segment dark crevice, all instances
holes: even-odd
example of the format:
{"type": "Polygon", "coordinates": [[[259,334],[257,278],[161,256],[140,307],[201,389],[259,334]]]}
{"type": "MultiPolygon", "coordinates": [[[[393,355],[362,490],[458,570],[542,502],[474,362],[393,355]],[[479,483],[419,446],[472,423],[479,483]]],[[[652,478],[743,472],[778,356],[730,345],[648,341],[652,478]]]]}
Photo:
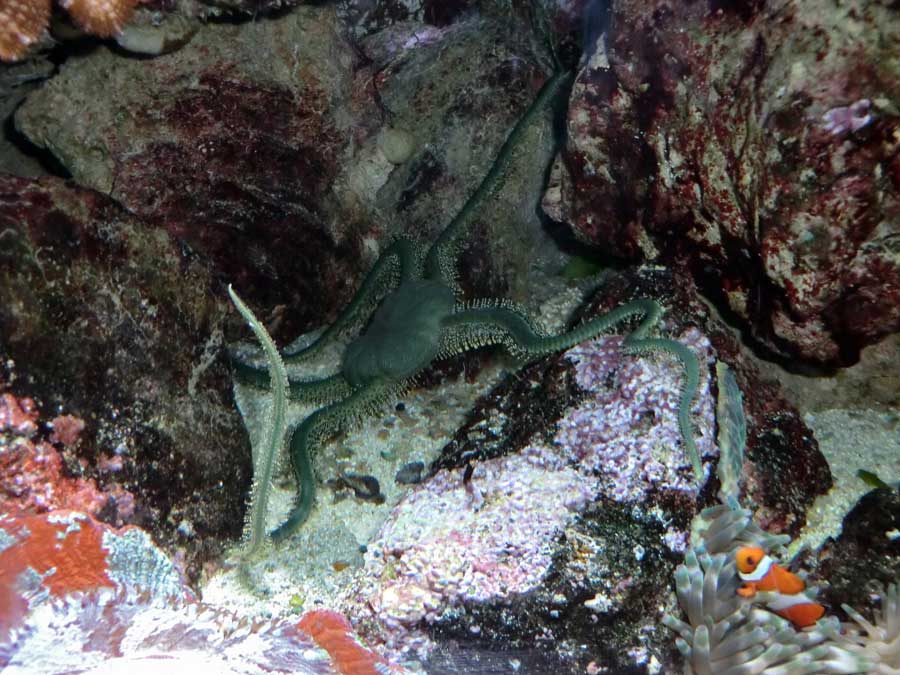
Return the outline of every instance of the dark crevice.
{"type": "Polygon", "coordinates": [[[65,179],[72,179],[72,174],[58,159],[53,153],[33,143],[15,127],[13,113],[3,121],[3,133],[4,139],[17,149],[20,153],[37,161],[47,174],[65,179]]]}

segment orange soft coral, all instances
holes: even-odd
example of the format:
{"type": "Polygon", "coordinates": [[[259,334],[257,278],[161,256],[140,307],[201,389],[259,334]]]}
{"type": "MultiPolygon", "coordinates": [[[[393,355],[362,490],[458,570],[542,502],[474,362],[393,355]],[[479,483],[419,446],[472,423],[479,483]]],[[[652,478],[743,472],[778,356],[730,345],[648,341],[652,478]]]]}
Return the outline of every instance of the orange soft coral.
{"type": "MultiPolygon", "coordinates": [[[[17,60],[25,54],[29,46],[38,39],[46,27],[50,16],[51,0],[0,0],[0,60],[9,61],[17,60]]],[[[75,23],[87,33],[101,37],[110,37],[121,31],[132,15],[137,0],[60,0],[60,5],[68,11],[75,23]]]]}
{"type": "Polygon", "coordinates": [[[132,15],[137,0],[61,0],[60,5],[66,9],[76,23],[88,33],[101,37],[110,37],[121,31],[132,15]]]}
{"type": "Polygon", "coordinates": [[[50,15],[50,0],[0,0],[0,60],[14,60],[20,58],[31,44],[37,40],[46,26],[50,15]]]}

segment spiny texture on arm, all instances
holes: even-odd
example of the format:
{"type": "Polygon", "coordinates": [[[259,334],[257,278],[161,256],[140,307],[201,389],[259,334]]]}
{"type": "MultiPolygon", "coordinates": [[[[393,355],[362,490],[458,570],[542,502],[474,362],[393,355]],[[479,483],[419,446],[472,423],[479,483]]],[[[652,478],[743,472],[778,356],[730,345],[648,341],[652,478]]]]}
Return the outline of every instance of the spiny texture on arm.
{"type": "Polygon", "coordinates": [[[273,398],[266,425],[267,436],[258,450],[254,453],[253,464],[254,477],[250,500],[250,507],[245,526],[245,535],[247,543],[247,555],[251,555],[258,550],[265,537],[265,521],[273,478],[277,467],[286,428],[287,376],[285,366],[270,335],[229,284],[228,291],[234,304],[248,324],[261,344],[268,359],[273,398]]]}
{"type": "Polygon", "coordinates": [[[691,461],[695,477],[698,482],[703,478],[701,457],[696,445],[690,417],[692,404],[698,390],[700,372],[697,358],[689,348],[676,340],[646,337],[649,331],[657,325],[663,313],[662,307],[654,299],[638,298],[584,323],[561,335],[544,335],[531,323],[523,309],[510,302],[475,302],[464,306],[445,320],[445,326],[454,329],[444,346],[444,355],[449,355],[484,345],[499,344],[514,354],[529,360],[562,351],[607,332],[614,327],[635,317],[642,317],[640,323],[625,339],[624,346],[626,352],[637,354],[652,352],[665,352],[676,356],[681,363],[684,376],[678,410],[679,429],[687,454],[691,461]]]}
{"type": "Polygon", "coordinates": [[[572,79],[572,71],[560,71],[547,80],[535,99],[508,135],[488,173],[455,217],[442,231],[430,248],[425,259],[424,276],[430,279],[439,279],[458,292],[455,263],[461,246],[476,215],[483,204],[503,186],[517,147],[521,144],[527,130],[549,104],[555,99],[557,95],[572,79]]]}

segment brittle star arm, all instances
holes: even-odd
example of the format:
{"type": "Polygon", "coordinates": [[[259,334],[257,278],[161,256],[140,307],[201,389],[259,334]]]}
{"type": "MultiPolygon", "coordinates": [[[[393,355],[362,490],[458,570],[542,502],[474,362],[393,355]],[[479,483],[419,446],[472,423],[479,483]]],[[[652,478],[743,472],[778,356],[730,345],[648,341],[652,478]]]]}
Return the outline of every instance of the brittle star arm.
{"type": "Polygon", "coordinates": [[[285,349],[282,353],[287,365],[303,361],[316,355],[333,340],[343,332],[361,324],[385,293],[398,287],[402,282],[418,276],[418,257],[415,245],[409,239],[401,237],[388,246],[370,270],[351,301],[335,320],[315,341],[308,345],[285,349]]]}
{"type": "Polygon", "coordinates": [[[520,144],[527,129],[543,110],[553,99],[562,86],[570,80],[571,71],[564,71],[554,75],[544,85],[533,102],[508,135],[488,173],[457,215],[443,230],[429,249],[425,260],[424,275],[426,279],[438,280],[458,292],[458,284],[456,280],[455,259],[461,245],[460,241],[465,237],[478,211],[486,200],[499,190],[504,184],[509,167],[513,159],[516,147],[520,144]]]}
{"type": "MultiPolygon", "coordinates": [[[[363,321],[367,314],[378,302],[385,293],[395,288],[403,281],[418,276],[418,255],[415,245],[408,239],[400,238],[389,245],[369,272],[352,300],[331,325],[311,344],[284,349],[281,353],[287,366],[303,361],[317,354],[344,331],[363,321]]],[[[338,399],[342,390],[332,388],[342,386],[339,376],[321,381],[321,385],[291,378],[291,397],[298,400],[321,401],[338,399]],[[321,396],[317,393],[323,387],[338,392],[330,398],[321,396]]],[[[264,363],[256,363],[232,352],[230,356],[235,368],[236,375],[243,381],[262,388],[269,388],[269,377],[267,367],[264,363]]]]}
{"type": "Polygon", "coordinates": [[[696,356],[688,347],[675,340],[645,337],[650,328],[657,324],[662,314],[662,307],[652,299],[643,298],[634,300],[584,323],[561,335],[547,336],[540,334],[528,319],[524,309],[509,302],[479,301],[458,307],[453,314],[445,318],[442,324],[446,331],[446,338],[442,347],[442,356],[447,356],[480,346],[501,345],[515,355],[529,360],[568,349],[582,342],[594,338],[626,320],[638,316],[643,317],[638,326],[625,338],[623,346],[626,352],[637,354],[664,351],[677,357],[681,363],[684,375],[679,402],[678,415],[679,430],[697,480],[703,477],[699,452],[696,446],[690,417],[692,404],[699,385],[699,366],[696,356]]]}
{"type": "MultiPolygon", "coordinates": [[[[350,395],[352,388],[340,372],[324,378],[312,380],[304,379],[293,376],[288,377],[288,396],[292,401],[321,405],[330,403],[350,395]]],[[[241,382],[267,391],[270,387],[270,375],[267,369],[240,360],[237,356],[232,356],[235,378],[241,382]]]]}
{"type": "Polygon", "coordinates": [[[359,388],[348,396],[314,412],[290,432],[289,452],[297,489],[297,496],[287,519],[270,534],[275,543],[283,541],[296,531],[308,518],[314,506],[316,481],[312,461],[319,448],[331,435],[356,423],[382,406],[384,402],[399,394],[405,385],[379,378],[359,388]]]}

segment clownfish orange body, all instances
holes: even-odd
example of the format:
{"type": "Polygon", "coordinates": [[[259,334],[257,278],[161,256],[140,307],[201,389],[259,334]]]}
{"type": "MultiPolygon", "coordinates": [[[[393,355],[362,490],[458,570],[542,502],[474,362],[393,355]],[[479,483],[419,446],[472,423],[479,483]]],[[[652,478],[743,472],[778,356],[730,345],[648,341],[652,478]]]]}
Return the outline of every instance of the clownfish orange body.
{"type": "Polygon", "coordinates": [[[814,625],[825,613],[825,608],[821,604],[810,601],[802,592],[805,588],[805,583],[801,578],[777,564],[759,547],[741,547],[736,554],[736,563],[740,577],[743,583],[737,592],[744,597],[751,598],[758,592],[775,592],[777,596],[765,604],[769,610],[790,621],[796,626],[801,628],[814,625]]]}

